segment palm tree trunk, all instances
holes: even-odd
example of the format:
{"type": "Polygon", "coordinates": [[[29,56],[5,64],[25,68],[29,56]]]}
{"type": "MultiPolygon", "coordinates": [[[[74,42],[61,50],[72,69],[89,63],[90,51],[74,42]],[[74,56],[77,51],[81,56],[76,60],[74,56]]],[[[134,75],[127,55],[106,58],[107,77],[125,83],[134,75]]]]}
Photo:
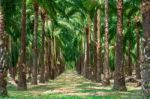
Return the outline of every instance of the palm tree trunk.
{"type": "Polygon", "coordinates": [[[49,59],[48,57],[49,63],[49,78],[53,80],[54,78],[54,68],[53,70],[54,64],[54,59],[53,54],[54,56],[53,45],[53,38],[50,38],[49,43],[49,59]]]}
{"type": "Polygon", "coordinates": [[[131,64],[132,66],[131,53],[131,45],[132,47],[130,40],[129,40],[128,53],[128,65],[127,63],[128,69],[127,67],[128,76],[132,76],[132,69],[131,64]]]}
{"type": "Polygon", "coordinates": [[[143,46],[144,50],[143,51],[143,56],[141,72],[142,84],[142,91],[143,91],[145,96],[150,96],[150,26],[149,28],[150,24],[150,0],[142,0],[142,6],[143,22],[143,27],[144,31],[143,46]]]}
{"type": "Polygon", "coordinates": [[[55,43],[56,55],[56,67],[57,71],[56,78],[60,73],[60,53],[59,55],[60,51],[60,48],[59,48],[57,43],[55,39],[55,41],[56,45],[55,43]]]}
{"type": "Polygon", "coordinates": [[[33,85],[37,85],[37,74],[38,60],[37,62],[38,58],[37,53],[38,55],[37,50],[37,39],[38,25],[38,10],[39,8],[37,2],[34,2],[34,11],[35,9],[34,16],[34,40],[33,44],[34,42],[33,46],[34,44],[33,53],[33,63],[32,76],[32,83],[33,85]]]}
{"type": "Polygon", "coordinates": [[[109,24],[108,19],[109,21],[108,17],[109,19],[109,0],[106,0],[105,3],[105,49],[104,62],[104,66],[103,67],[104,71],[103,69],[104,73],[104,81],[105,85],[109,85],[110,81],[109,80],[109,44],[108,39],[109,35],[108,37],[109,33],[109,24]]]}
{"type": "Polygon", "coordinates": [[[91,38],[90,25],[90,16],[88,19],[88,24],[86,30],[86,35],[87,39],[86,37],[87,42],[86,40],[87,44],[86,57],[86,73],[85,77],[88,78],[89,78],[90,74],[89,76],[90,71],[89,73],[90,63],[90,50],[91,42],[91,38]]]}
{"type": "Polygon", "coordinates": [[[128,90],[126,88],[125,82],[124,71],[123,64],[124,66],[123,61],[123,44],[122,46],[123,42],[123,32],[122,34],[123,30],[123,26],[122,28],[123,22],[123,0],[118,0],[117,5],[117,10],[118,14],[117,16],[118,20],[117,25],[117,35],[116,50],[116,58],[115,62],[116,66],[115,65],[114,79],[114,83],[113,90],[124,91],[128,90]]]}
{"type": "Polygon", "coordinates": [[[50,38],[47,38],[45,42],[45,57],[44,55],[45,59],[45,70],[44,75],[45,77],[45,81],[48,81],[49,77],[49,71],[50,73],[49,69],[48,58],[49,51],[48,53],[49,49],[49,48],[48,44],[49,46],[48,42],[49,44],[48,39],[50,38]]]}
{"type": "Polygon", "coordinates": [[[97,54],[96,58],[97,56],[96,60],[97,60],[96,64],[97,62],[96,69],[97,67],[96,76],[96,81],[99,82],[101,81],[102,65],[102,60],[101,47],[100,39],[101,37],[100,29],[101,25],[100,22],[101,24],[100,15],[100,9],[98,9],[97,12],[97,34],[96,32],[97,38],[96,51],[97,54]]]}
{"type": "MultiPolygon", "coordinates": [[[[132,65],[131,53],[131,49],[132,45],[131,44],[131,40],[129,38],[128,43],[128,51],[127,58],[127,60],[125,55],[124,57],[124,67],[126,68],[126,72],[128,76],[132,76],[132,69],[131,65],[132,65]]],[[[129,19],[127,21],[127,27],[130,27],[131,25],[131,23],[129,19]]],[[[130,36],[131,36],[131,35],[130,34],[130,36]]]]}
{"type": "Polygon", "coordinates": [[[77,73],[81,75],[82,71],[82,68],[80,68],[84,65],[82,64],[83,60],[83,55],[82,53],[76,63],[76,71],[79,72],[77,73]]]}
{"type": "Polygon", "coordinates": [[[56,40],[54,36],[53,38],[53,54],[54,52],[53,57],[54,61],[53,59],[54,63],[54,66],[52,68],[52,74],[54,74],[54,80],[55,78],[58,73],[57,62],[56,49],[56,40]]]}
{"type": "Polygon", "coordinates": [[[82,38],[82,46],[81,44],[82,47],[80,48],[83,48],[83,60],[81,70],[81,75],[85,76],[85,69],[86,57],[86,46],[85,39],[82,38]]]}
{"type": "Polygon", "coordinates": [[[96,11],[96,14],[94,20],[94,61],[93,74],[93,80],[97,81],[96,80],[97,76],[96,78],[97,74],[96,76],[97,72],[97,64],[98,66],[97,61],[97,38],[98,40],[97,34],[98,22],[97,23],[98,19],[97,12],[99,11],[96,11]]]}
{"type": "Polygon", "coordinates": [[[136,69],[135,67],[136,73],[136,77],[137,79],[141,79],[140,70],[141,72],[140,67],[140,60],[141,62],[140,57],[140,37],[138,25],[138,19],[136,22],[136,30],[135,28],[136,34],[136,40],[137,44],[136,53],[137,60],[136,58],[136,67],[135,65],[136,69]]]}
{"type": "MultiPolygon", "coordinates": [[[[86,44],[87,46],[86,42],[87,44],[86,39],[83,44],[84,48],[84,59],[82,71],[82,75],[85,77],[86,77],[86,73],[87,63],[86,65],[87,61],[86,63],[87,59],[87,52],[86,54],[87,50],[87,48],[86,44]]],[[[86,29],[85,28],[85,30],[86,30],[86,29]]]]}
{"type": "Polygon", "coordinates": [[[5,38],[6,40],[6,34],[4,32],[4,17],[1,5],[0,6],[0,96],[7,96],[7,83],[6,79],[7,75],[6,70],[7,69],[6,66],[7,65],[6,62],[6,54],[7,56],[6,50],[6,46],[5,42],[6,44],[5,38]]]}
{"type": "Polygon", "coordinates": [[[104,69],[103,67],[104,71],[103,69],[104,73],[104,77],[103,84],[106,85],[110,85],[109,74],[109,46],[108,37],[109,32],[109,28],[108,24],[109,26],[108,18],[109,14],[108,16],[109,11],[108,13],[109,9],[109,0],[105,0],[105,49],[104,62],[104,69]]]}
{"type": "Polygon", "coordinates": [[[101,79],[101,64],[100,63],[101,61],[100,58],[101,60],[100,56],[101,58],[100,54],[101,56],[100,51],[100,38],[99,40],[100,36],[100,10],[98,9],[96,13],[94,25],[94,65],[93,74],[93,78],[94,80],[99,82],[101,79]]]}
{"type": "Polygon", "coordinates": [[[40,70],[41,68],[40,73],[40,83],[44,83],[45,82],[44,77],[44,72],[45,68],[43,67],[45,67],[44,63],[45,57],[44,59],[45,49],[44,51],[45,43],[45,12],[41,12],[42,26],[42,49],[41,54],[41,58],[40,62],[41,60],[41,65],[40,70]]]}
{"type": "Polygon", "coordinates": [[[25,59],[26,55],[26,0],[22,0],[22,19],[21,24],[22,22],[21,29],[21,49],[20,60],[18,66],[18,90],[27,90],[26,76],[26,72],[25,68],[26,60],[25,62],[26,58],[25,59]]]}

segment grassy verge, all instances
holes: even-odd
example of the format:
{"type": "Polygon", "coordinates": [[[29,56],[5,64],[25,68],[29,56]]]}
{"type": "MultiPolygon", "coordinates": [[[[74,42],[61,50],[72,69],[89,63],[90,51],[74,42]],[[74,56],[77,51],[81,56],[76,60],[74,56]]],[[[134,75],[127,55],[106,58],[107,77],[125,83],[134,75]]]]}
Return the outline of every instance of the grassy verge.
{"type": "Polygon", "coordinates": [[[54,80],[50,80],[50,81],[44,84],[40,84],[36,86],[35,86],[28,84],[28,90],[26,91],[18,91],[15,86],[11,85],[13,84],[8,84],[8,89],[9,97],[0,97],[0,99],[143,99],[143,98],[141,94],[140,87],[135,87],[131,84],[127,84],[128,90],[127,92],[115,92],[112,90],[112,86],[105,87],[100,84],[102,83],[95,83],[88,80],[77,74],[73,71],[67,71],[65,72],[54,80]]]}

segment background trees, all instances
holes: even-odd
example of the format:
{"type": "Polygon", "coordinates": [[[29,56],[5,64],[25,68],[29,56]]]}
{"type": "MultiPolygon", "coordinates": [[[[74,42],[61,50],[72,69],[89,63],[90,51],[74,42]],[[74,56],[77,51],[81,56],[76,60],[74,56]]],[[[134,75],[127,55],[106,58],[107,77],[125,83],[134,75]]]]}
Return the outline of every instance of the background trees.
{"type": "MultiPolygon", "coordinates": [[[[104,81],[104,85],[110,85],[109,79],[114,78],[114,89],[122,91],[126,90],[125,82],[125,78],[136,75],[137,78],[140,79],[140,49],[140,40],[142,36],[142,30],[140,8],[140,0],[133,1],[129,0],[118,0],[117,2],[114,0],[105,0],[105,2],[101,0],[55,0],[51,1],[47,0],[42,1],[40,0],[24,0],[20,1],[16,0],[2,0],[2,7],[4,14],[4,22],[0,21],[1,27],[0,27],[2,32],[5,33],[4,31],[9,35],[9,65],[9,72],[16,81],[18,85],[18,89],[27,90],[27,81],[32,82],[32,84],[44,83],[50,79],[55,79],[59,75],[67,68],[74,68],[75,64],[77,72],[88,79],[98,82],[104,81]],[[3,22],[6,28],[3,31],[3,22]],[[14,71],[18,71],[18,75],[14,71]],[[22,5],[22,10],[19,9],[22,5]],[[19,79],[16,79],[17,75],[19,79]],[[37,77],[40,76],[40,79],[37,77]],[[17,19],[21,19],[21,21],[17,19]]],[[[148,34],[147,19],[145,19],[143,24],[146,24],[144,29],[145,33],[145,38],[147,41],[149,36],[148,34]]],[[[147,13],[144,8],[143,13],[143,17],[146,18],[148,17],[147,13]]],[[[3,13],[1,13],[1,20],[3,20],[3,13]]],[[[143,73],[143,79],[147,76],[143,73]]],[[[144,80],[143,85],[147,82],[144,80]]],[[[146,45],[143,46],[147,49],[146,45]]],[[[147,61],[144,62],[147,64],[147,61]]],[[[146,52],[143,54],[147,54],[146,52]]]]}

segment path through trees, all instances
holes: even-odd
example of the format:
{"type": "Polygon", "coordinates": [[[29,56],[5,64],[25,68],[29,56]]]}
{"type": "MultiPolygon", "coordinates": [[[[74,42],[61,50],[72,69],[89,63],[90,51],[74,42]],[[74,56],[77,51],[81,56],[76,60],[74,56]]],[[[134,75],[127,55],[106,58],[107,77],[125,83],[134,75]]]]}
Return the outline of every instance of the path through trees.
{"type": "MultiPolygon", "coordinates": [[[[38,95],[45,95],[43,96],[49,95],[49,97],[54,96],[54,97],[58,95],[63,96],[69,97],[70,96],[88,97],[93,96],[97,96],[97,98],[104,97],[118,97],[117,99],[119,99],[119,97],[124,99],[123,97],[129,97],[133,99],[139,99],[141,94],[140,93],[138,90],[140,90],[140,87],[135,87],[136,83],[127,83],[128,91],[129,92],[123,92],[118,93],[111,90],[111,86],[105,87],[100,83],[95,83],[91,81],[84,78],[84,77],[77,74],[76,71],[72,70],[70,70],[65,72],[59,76],[54,80],[50,80],[50,81],[44,84],[40,83],[38,86],[34,85],[27,85],[29,86],[28,91],[27,91],[23,93],[18,91],[12,88],[15,86],[9,84],[8,87],[8,88],[10,91],[10,96],[17,96],[21,95],[26,96],[30,96],[32,95],[36,97],[41,97],[38,95]],[[17,92],[19,93],[16,93],[17,92]]],[[[79,99],[83,99],[81,98],[76,98],[79,99]]],[[[112,83],[112,80],[111,81],[112,83]]]]}

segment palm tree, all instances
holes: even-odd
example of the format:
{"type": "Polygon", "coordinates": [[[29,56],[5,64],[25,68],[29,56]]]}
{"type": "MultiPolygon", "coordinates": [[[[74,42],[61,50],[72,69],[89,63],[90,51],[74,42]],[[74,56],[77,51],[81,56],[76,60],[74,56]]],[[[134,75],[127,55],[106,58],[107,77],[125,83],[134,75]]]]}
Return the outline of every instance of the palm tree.
{"type": "Polygon", "coordinates": [[[144,48],[143,52],[143,56],[141,72],[142,82],[142,89],[144,93],[145,96],[150,96],[150,27],[149,29],[150,23],[150,0],[142,0],[142,8],[143,24],[144,33],[143,44],[143,48],[144,48]]]}
{"type": "Polygon", "coordinates": [[[52,47],[48,45],[52,44],[49,42],[49,38],[46,38],[45,45],[45,56],[44,56],[46,60],[45,61],[45,72],[44,73],[45,81],[48,81],[50,72],[49,65],[49,59],[50,61],[49,57],[50,55],[49,51],[49,47],[52,47]]]}
{"type": "Polygon", "coordinates": [[[39,7],[37,2],[35,0],[33,5],[34,7],[34,12],[35,10],[34,15],[34,39],[33,46],[34,44],[33,51],[33,63],[32,76],[32,84],[36,85],[37,83],[37,74],[38,60],[37,62],[38,57],[37,46],[37,39],[38,25],[38,13],[39,7]]]}
{"type": "Polygon", "coordinates": [[[86,61],[85,66],[85,75],[83,75],[87,78],[89,78],[89,74],[90,62],[90,53],[91,39],[91,30],[90,32],[91,28],[90,30],[91,24],[91,22],[89,21],[91,21],[89,17],[88,18],[88,23],[86,29],[86,48],[87,46],[86,51],[86,59],[85,63],[86,61]]]}
{"type": "Polygon", "coordinates": [[[7,96],[7,87],[6,89],[7,86],[6,76],[7,78],[6,70],[6,66],[7,65],[6,62],[7,64],[6,60],[7,62],[6,57],[7,53],[6,52],[6,45],[7,47],[6,42],[6,35],[4,31],[4,17],[1,5],[0,6],[0,96],[7,96]]]}
{"type": "Polygon", "coordinates": [[[95,49],[94,56],[94,72],[93,70],[95,78],[94,80],[97,80],[95,81],[100,82],[101,78],[101,50],[100,37],[101,37],[100,32],[100,21],[101,23],[100,16],[100,9],[97,9],[95,19],[95,21],[94,25],[95,23],[94,29],[95,27],[94,32],[94,37],[95,45],[94,43],[95,48],[94,51],[95,49]]]}
{"type": "Polygon", "coordinates": [[[41,60],[41,65],[40,70],[41,68],[40,73],[40,82],[43,83],[44,83],[44,75],[45,67],[44,69],[45,65],[44,63],[45,57],[44,58],[45,51],[44,46],[45,48],[45,25],[46,11],[43,9],[41,9],[41,13],[42,25],[42,44],[41,57],[40,62],[41,60]]]}
{"type": "Polygon", "coordinates": [[[97,56],[98,52],[97,54],[98,50],[97,52],[98,48],[97,47],[97,43],[98,45],[97,40],[99,36],[97,36],[97,28],[99,27],[98,20],[99,22],[98,18],[99,20],[97,12],[99,11],[96,11],[96,14],[94,20],[94,54],[93,52],[94,56],[94,61],[93,74],[93,80],[96,80],[97,76],[97,68],[98,64],[97,63],[98,59],[97,61],[98,56],[97,58],[98,54],[97,56]]]}
{"type": "Polygon", "coordinates": [[[25,59],[26,61],[25,55],[26,57],[26,0],[22,0],[22,13],[21,24],[22,22],[21,27],[21,51],[19,64],[18,69],[18,89],[21,90],[27,90],[26,77],[26,73],[25,66],[26,62],[25,59]]]}
{"type": "Polygon", "coordinates": [[[136,40],[137,44],[136,49],[136,58],[137,56],[136,65],[136,77],[137,79],[141,79],[140,70],[141,72],[140,67],[140,60],[141,62],[140,57],[140,53],[141,55],[140,48],[140,36],[139,25],[140,21],[139,23],[139,19],[137,16],[135,19],[135,24],[136,24],[135,28],[136,36],[136,40]]]}
{"type": "MultiPolygon", "coordinates": [[[[126,45],[127,47],[127,53],[126,51],[127,55],[127,60],[124,65],[126,65],[127,73],[128,76],[132,76],[132,65],[131,67],[132,63],[131,53],[133,42],[132,43],[133,39],[131,41],[131,39],[133,36],[131,32],[129,31],[127,31],[126,35],[125,33],[124,42],[125,42],[129,45],[128,46],[125,44],[124,48],[126,45]],[[126,40],[126,38],[127,38],[127,39],[126,40]]],[[[131,23],[131,22],[128,18],[127,23],[127,27],[130,27],[128,28],[130,31],[131,23]]]]}
{"type": "Polygon", "coordinates": [[[109,26],[108,27],[109,21],[108,23],[109,18],[108,20],[109,14],[108,16],[109,12],[108,13],[109,9],[109,0],[105,0],[105,49],[104,62],[104,77],[103,84],[106,85],[110,85],[109,76],[109,44],[108,40],[109,26]]]}
{"type": "Polygon", "coordinates": [[[131,48],[132,44],[130,40],[128,42],[129,46],[128,44],[128,65],[127,63],[128,67],[128,76],[132,76],[132,66],[130,65],[132,65],[131,52],[131,48]]]}
{"type": "Polygon", "coordinates": [[[122,34],[123,30],[123,25],[122,27],[123,23],[123,0],[118,0],[117,5],[117,16],[118,20],[117,23],[117,34],[116,49],[116,57],[115,64],[116,64],[114,76],[114,83],[113,90],[126,91],[127,89],[126,90],[125,79],[124,75],[123,60],[123,32],[122,34]]]}

